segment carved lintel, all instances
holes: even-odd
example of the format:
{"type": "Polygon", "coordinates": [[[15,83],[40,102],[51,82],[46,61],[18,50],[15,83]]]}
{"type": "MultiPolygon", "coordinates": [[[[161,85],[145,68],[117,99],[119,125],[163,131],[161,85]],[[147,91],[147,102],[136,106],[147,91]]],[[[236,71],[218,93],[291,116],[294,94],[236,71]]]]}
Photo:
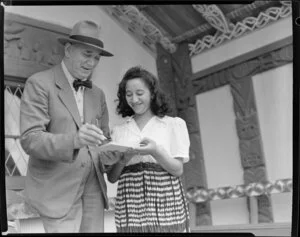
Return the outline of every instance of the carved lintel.
{"type": "Polygon", "coordinates": [[[64,53],[63,46],[57,42],[57,37],[67,36],[69,32],[62,28],[63,27],[53,25],[41,23],[40,21],[27,18],[12,14],[6,14],[5,16],[4,29],[4,59],[5,63],[4,72],[6,75],[18,77],[26,78],[36,72],[47,69],[61,61],[64,53]],[[54,29],[57,28],[57,31],[54,29]],[[61,32],[65,31],[65,33],[61,32]]]}
{"type": "Polygon", "coordinates": [[[198,94],[217,88],[228,84],[230,80],[231,76],[231,70],[229,69],[224,69],[226,70],[219,71],[202,78],[198,80],[195,80],[192,82],[194,94],[198,94]]]}
{"type": "Polygon", "coordinates": [[[289,63],[293,62],[293,45],[291,44],[278,49],[259,56],[255,58],[241,63],[232,67],[216,72],[192,82],[193,87],[193,91],[195,95],[214,89],[232,82],[246,77],[250,77],[258,73],[261,73],[267,70],[289,63]]]}
{"type": "Polygon", "coordinates": [[[289,45],[279,49],[260,56],[255,59],[248,61],[238,65],[233,68],[232,73],[233,78],[237,79],[246,77],[247,76],[252,76],[258,73],[263,72],[276,67],[289,63],[293,61],[293,49],[292,45],[289,45]]]}

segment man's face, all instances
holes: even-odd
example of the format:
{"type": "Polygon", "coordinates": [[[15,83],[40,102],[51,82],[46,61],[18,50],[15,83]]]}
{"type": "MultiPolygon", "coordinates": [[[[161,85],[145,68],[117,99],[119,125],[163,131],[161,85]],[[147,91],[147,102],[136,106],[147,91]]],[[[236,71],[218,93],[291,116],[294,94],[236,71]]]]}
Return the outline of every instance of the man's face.
{"type": "Polygon", "coordinates": [[[77,79],[85,79],[90,76],[94,69],[97,65],[99,61],[101,56],[100,54],[100,50],[95,49],[91,47],[81,44],[67,44],[65,47],[66,65],[72,76],[77,79]]]}

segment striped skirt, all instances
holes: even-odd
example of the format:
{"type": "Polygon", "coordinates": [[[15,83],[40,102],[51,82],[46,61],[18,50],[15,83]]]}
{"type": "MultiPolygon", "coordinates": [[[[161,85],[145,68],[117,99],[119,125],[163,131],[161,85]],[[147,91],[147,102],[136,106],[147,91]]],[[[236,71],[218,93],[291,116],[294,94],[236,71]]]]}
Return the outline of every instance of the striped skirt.
{"type": "Polygon", "coordinates": [[[142,163],[126,166],[122,172],[118,184],[117,194],[115,206],[115,219],[117,232],[189,232],[189,216],[188,209],[184,192],[180,178],[172,175],[165,171],[160,165],[153,163],[142,163]]]}

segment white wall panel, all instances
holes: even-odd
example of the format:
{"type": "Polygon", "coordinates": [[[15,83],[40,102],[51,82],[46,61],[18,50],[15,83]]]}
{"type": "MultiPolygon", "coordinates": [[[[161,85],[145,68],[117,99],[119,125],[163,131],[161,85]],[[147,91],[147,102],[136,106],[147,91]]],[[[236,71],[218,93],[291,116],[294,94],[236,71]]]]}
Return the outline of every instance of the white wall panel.
{"type": "MultiPolygon", "coordinates": [[[[292,63],[258,74],[253,77],[253,83],[256,99],[256,103],[258,114],[265,158],[268,177],[269,181],[274,181],[278,179],[292,178],[293,156],[292,148],[293,142],[292,123],[293,119],[292,110],[293,104],[292,100],[293,96],[293,82],[292,63]]],[[[271,195],[275,222],[291,221],[292,203],[292,193],[288,193],[284,194],[271,195]]]]}

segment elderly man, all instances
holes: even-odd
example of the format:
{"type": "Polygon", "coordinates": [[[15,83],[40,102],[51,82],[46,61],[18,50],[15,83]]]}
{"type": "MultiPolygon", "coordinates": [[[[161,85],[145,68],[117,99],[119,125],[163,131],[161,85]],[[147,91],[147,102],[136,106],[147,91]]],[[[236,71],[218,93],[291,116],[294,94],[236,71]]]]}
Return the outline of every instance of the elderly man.
{"type": "Polygon", "coordinates": [[[64,57],[61,63],[48,70],[34,74],[27,80],[21,102],[21,114],[20,118],[21,140],[22,147],[29,156],[28,168],[25,185],[25,194],[29,203],[39,211],[46,233],[65,232],[103,232],[104,209],[108,207],[107,192],[106,184],[103,176],[104,170],[98,154],[91,148],[104,142],[109,137],[108,112],[104,92],[93,84],[91,80],[92,73],[98,63],[101,56],[112,56],[112,54],[105,50],[103,43],[100,38],[100,27],[92,21],[81,21],[74,25],[69,37],[57,39],[64,45],[64,57]]]}

